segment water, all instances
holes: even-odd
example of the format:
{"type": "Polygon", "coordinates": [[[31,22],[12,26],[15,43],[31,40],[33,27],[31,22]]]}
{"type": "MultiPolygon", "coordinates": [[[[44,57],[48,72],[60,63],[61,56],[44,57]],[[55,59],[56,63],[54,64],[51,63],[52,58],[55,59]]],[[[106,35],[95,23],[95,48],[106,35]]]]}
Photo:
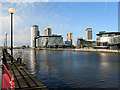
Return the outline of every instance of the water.
{"type": "Polygon", "coordinates": [[[48,87],[51,88],[56,88],[54,87],[61,88],[102,88],[117,88],[118,86],[118,74],[119,74],[118,70],[118,66],[120,63],[118,55],[119,57],[119,55],[115,53],[100,53],[82,52],[63,51],[57,51],[35,50],[28,50],[22,49],[24,50],[16,50],[16,52],[22,52],[24,61],[25,64],[26,62],[26,68],[44,84],[48,87]]]}

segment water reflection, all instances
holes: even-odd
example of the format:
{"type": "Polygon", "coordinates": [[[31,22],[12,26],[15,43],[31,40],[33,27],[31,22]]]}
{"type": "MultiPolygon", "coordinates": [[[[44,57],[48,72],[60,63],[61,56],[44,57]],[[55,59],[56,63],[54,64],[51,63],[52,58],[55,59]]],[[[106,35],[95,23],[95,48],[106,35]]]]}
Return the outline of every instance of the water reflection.
{"type": "Polygon", "coordinates": [[[105,53],[99,53],[100,61],[100,66],[101,70],[106,71],[105,70],[106,69],[110,69],[110,66],[109,68],[110,65],[109,59],[110,60],[109,58],[108,60],[109,57],[110,56],[105,53]],[[104,69],[104,70],[103,70],[103,69],[104,69]]]}
{"type": "Polygon", "coordinates": [[[112,83],[114,84],[112,85],[115,85],[117,88],[118,84],[118,58],[117,54],[107,53],[100,53],[98,54],[100,58],[98,59],[100,60],[99,63],[99,71],[97,76],[98,80],[102,81],[100,80],[104,81],[105,84],[109,85],[109,84],[108,80],[109,81],[112,83]],[[112,82],[112,81],[109,80],[115,80],[114,81],[115,83],[112,82]]]}
{"type": "Polygon", "coordinates": [[[30,60],[27,66],[32,73],[33,74],[42,82],[46,85],[51,88],[56,87],[71,87],[75,88],[86,87],[96,87],[107,88],[105,87],[112,88],[117,87],[118,81],[118,54],[102,53],[96,53],[80,52],[62,51],[51,51],[41,50],[37,51],[33,50],[30,50],[30,60]]]}
{"type": "Polygon", "coordinates": [[[50,57],[49,52],[48,53],[45,49],[44,53],[45,57],[44,55],[45,61],[45,69],[48,75],[49,73],[50,75],[51,70],[50,61],[49,62],[50,57]]]}
{"type": "Polygon", "coordinates": [[[99,53],[100,61],[99,63],[100,69],[103,73],[104,72],[111,70],[111,71],[115,68],[113,68],[114,66],[117,70],[118,69],[118,65],[117,61],[118,63],[117,53],[115,57],[114,54],[103,53],[99,53]]]}
{"type": "Polygon", "coordinates": [[[28,68],[32,74],[36,74],[38,70],[39,65],[38,58],[39,54],[38,51],[34,50],[30,50],[30,60],[28,65],[29,67],[28,68]]]}
{"type": "Polygon", "coordinates": [[[35,58],[36,52],[35,50],[30,50],[30,65],[31,73],[34,74],[35,72],[35,64],[36,56],[35,58]]]}

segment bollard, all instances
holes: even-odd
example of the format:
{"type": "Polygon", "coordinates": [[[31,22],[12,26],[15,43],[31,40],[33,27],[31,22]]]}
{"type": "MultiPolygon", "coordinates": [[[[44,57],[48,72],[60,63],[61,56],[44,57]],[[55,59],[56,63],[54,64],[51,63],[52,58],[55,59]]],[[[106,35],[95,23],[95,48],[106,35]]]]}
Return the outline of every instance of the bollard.
{"type": "Polygon", "coordinates": [[[21,58],[17,58],[17,63],[22,64],[22,59],[21,58]]]}

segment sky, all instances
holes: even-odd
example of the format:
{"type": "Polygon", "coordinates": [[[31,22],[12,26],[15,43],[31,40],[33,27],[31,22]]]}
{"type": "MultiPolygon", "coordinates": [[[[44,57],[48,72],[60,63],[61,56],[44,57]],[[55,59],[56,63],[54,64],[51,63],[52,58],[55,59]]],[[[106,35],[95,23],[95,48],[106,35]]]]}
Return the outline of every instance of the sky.
{"type": "MultiPolygon", "coordinates": [[[[77,38],[82,37],[85,39],[85,32],[86,28],[92,28],[93,32],[93,40],[96,40],[96,34],[100,31],[118,31],[118,4],[117,0],[113,2],[113,0],[102,0],[105,2],[88,2],[88,0],[84,0],[87,2],[78,2],[78,0],[75,0],[73,3],[73,0],[68,1],[70,2],[65,2],[65,0],[57,0],[60,2],[52,2],[55,0],[36,0],[36,2],[32,0],[29,2],[26,0],[22,0],[25,2],[21,2],[20,0],[17,2],[14,0],[10,2],[9,0],[5,0],[1,2],[0,7],[0,26],[1,30],[0,35],[0,45],[3,45],[4,38],[5,36],[5,32],[9,33],[8,34],[8,45],[10,45],[10,16],[9,11],[8,11],[11,7],[15,9],[14,18],[14,45],[20,46],[25,45],[30,45],[30,27],[33,25],[38,25],[39,27],[40,35],[44,35],[44,30],[47,28],[52,28],[52,33],[54,34],[63,35],[64,41],[67,39],[67,33],[69,33],[69,32],[73,33],[73,42],[74,46],[77,38]]],[[[95,0],[91,0],[93,1],[95,0]]]]}

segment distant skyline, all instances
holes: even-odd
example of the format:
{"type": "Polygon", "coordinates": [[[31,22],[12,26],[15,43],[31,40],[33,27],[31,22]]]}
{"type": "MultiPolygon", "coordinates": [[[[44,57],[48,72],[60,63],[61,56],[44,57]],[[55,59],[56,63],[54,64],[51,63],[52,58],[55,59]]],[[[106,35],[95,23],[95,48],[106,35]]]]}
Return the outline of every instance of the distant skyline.
{"type": "MultiPolygon", "coordinates": [[[[30,43],[30,27],[33,25],[38,25],[39,27],[40,35],[44,35],[44,30],[47,28],[52,28],[52,33],[54,34],[58,34],[63,35],[64,40],[67,40],[67,33],[71,32],[72,34],[73,32],[73,44],[75,44],[75,42],[78,37],[83,37],[85,40],[85,32],[87,28],[92,28],[93,32],[93,40],[96,40],[96,33],[97,33],[104,30],[107,31],[118,31],[118,2],[30,2],[32,3],[27,2],[23,3],[21,2],[17,3],[9,2],[2,2],[2,16],[0,16],[0,18],[2,21],[2,40],[0,40],[0,45],[3,45],[4,33],[7,32],[8,34],[8,38],[10,38],[10,15],[8,11],[8,9],[12,7],[13,8],[15,9],[14,18],[14,41],[15,41],[14,45],[18,45],[18,46],[31,44],[30,43]]],[[[10,43],[11,42],[7,43],[10,44],[10,43]]]]}

